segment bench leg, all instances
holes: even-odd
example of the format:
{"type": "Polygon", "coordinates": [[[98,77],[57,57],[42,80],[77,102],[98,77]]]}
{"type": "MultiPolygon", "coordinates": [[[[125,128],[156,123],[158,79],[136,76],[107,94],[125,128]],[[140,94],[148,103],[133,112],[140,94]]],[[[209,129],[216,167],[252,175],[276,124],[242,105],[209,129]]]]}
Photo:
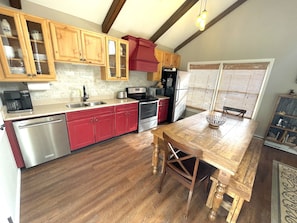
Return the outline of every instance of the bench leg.
{"type": "Polygon", "coordinates": [[[233,199],[232,205],[230,210],[229,211],[226,221],[229,223],[236,223],[238,217],[240,213],[242,206],[244,202],[244,199],[240,198],[239,196],[235,195],[233,199]]]}
{"type": "Polygon", "coordinates": [[[212,182],[211,186],[207,200],[206,205],[208,208],[212,208],[213,198],[216,191],[217,183],[217,181],[216,180],[212,180],[211,178],[212,182]]]}

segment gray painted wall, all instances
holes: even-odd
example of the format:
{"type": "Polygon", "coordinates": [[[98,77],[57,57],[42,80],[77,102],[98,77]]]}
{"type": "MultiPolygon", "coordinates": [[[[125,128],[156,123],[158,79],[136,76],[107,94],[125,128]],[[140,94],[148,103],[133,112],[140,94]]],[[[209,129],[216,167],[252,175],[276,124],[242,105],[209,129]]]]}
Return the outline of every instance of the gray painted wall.
{"type": "Polygon", "coordinates": [[[188,62],[197,61],[207,61],[226,60],[249,59],[275,58],[274,64],[271,73],[259,111],[257,118],[259,125],[257,129],[256,134],[260,136],[264,136],[270,120],[278,94],[287,94],[289,89],[293,89],[297,92],[296,78],[297,70],[297,15],[296,11],[297,5],[297,1],[293,0],[282,1],[274,0],[249,0],[233,12],[209,29],[178,52],[181,56],[181,65],[186,70],[188,62]]]}

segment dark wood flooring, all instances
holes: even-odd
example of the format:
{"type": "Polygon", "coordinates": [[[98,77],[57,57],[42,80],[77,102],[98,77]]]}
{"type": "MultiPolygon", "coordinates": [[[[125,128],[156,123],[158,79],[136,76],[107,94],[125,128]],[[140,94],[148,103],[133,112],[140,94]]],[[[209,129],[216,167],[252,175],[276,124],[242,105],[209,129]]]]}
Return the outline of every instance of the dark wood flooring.
{"type": "MultiPolygon", "coordinates": [[[[22,170],[21,200],[21,223],[39,223],[44,222],[65,223],[160,223],[207,222],[208,209],[205,205],[207,196],[204,191],[204,187],[196,187],[192,201],[188,218],[184,219],[184,213],[188,190],[170,178],[166,178],[162,193],[157,193],[157,186],[159,182],[159,176],[152,175],[151,161],[152,145],[151,147],[152,137],[150,130],[139,134],[132,133],[85,148],[65,157],[28,169],[22,170]]],[[[278,160],[293,166],[297,167],[296,156],[264,146],[262,153],[254,186],[254,191],[250,202],[244,204],[238,220],[239,223],[270,223],[271,178],[272,170],[272,160],[278,160]]],[[[222,211],[216,222],[225,222],[224,212],[222,211]]]]}

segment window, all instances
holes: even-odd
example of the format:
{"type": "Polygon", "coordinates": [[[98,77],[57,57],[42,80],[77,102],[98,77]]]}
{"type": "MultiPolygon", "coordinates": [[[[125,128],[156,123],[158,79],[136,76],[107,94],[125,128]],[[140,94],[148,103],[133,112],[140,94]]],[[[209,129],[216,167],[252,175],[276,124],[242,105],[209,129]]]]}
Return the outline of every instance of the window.
{"type": "Polygon", "coordinates": [[[200,110],[211,110],[222,111],[224,105],[225,106],[234,107],[247,110],[245,117],[253,118],[255,115],[260,101],[262,97],[262,93],[267,81],[273,63],[273,59],[265,60],[241,61],[207,62],[190,62],[188,65],[188,69],[191,73],[187,102],[188,107],[200,110]]]}

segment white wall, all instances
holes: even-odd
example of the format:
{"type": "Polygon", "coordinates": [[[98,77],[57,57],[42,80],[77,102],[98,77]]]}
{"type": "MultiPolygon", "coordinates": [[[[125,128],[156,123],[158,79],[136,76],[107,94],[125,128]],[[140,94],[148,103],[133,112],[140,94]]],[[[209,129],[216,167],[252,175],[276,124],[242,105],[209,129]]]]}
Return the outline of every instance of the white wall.
{"type": "Polygon", "coordinates": [[[276,58],[274,64],[257,118],[259,125],[256,132],[257,135],[264,136],[270,120],[276,99],[278,94],[287,94],[289,89],[293,89],[297,92],[296,78],[297,74],[297,15],[296,11],[297,5],[297,1],[293,0],[282,1],[276,0],[248,0],[238,8],[230,14],[183,48],[177,52],[181,55],[182,61],[181,61],[183,70],[187,68],[187,63],[193,61],[233,60],[242,59],[276,58]]]}
{"type": "MultiPolygon", "coordinates": [[[[8,223],[8,217],[11,217],[14,223],[18,223],[20,216],[20,192],[21,178],[20,169],[17,168],[15,162],[11,149],[6,132],[0,129],[0,211],[0,223],[8,223]]],[[[3,122],[2,117],[0,113],[0,126],[3,122]]],[[[0,110],[2,105],[0,101],[0,110]]]]}

